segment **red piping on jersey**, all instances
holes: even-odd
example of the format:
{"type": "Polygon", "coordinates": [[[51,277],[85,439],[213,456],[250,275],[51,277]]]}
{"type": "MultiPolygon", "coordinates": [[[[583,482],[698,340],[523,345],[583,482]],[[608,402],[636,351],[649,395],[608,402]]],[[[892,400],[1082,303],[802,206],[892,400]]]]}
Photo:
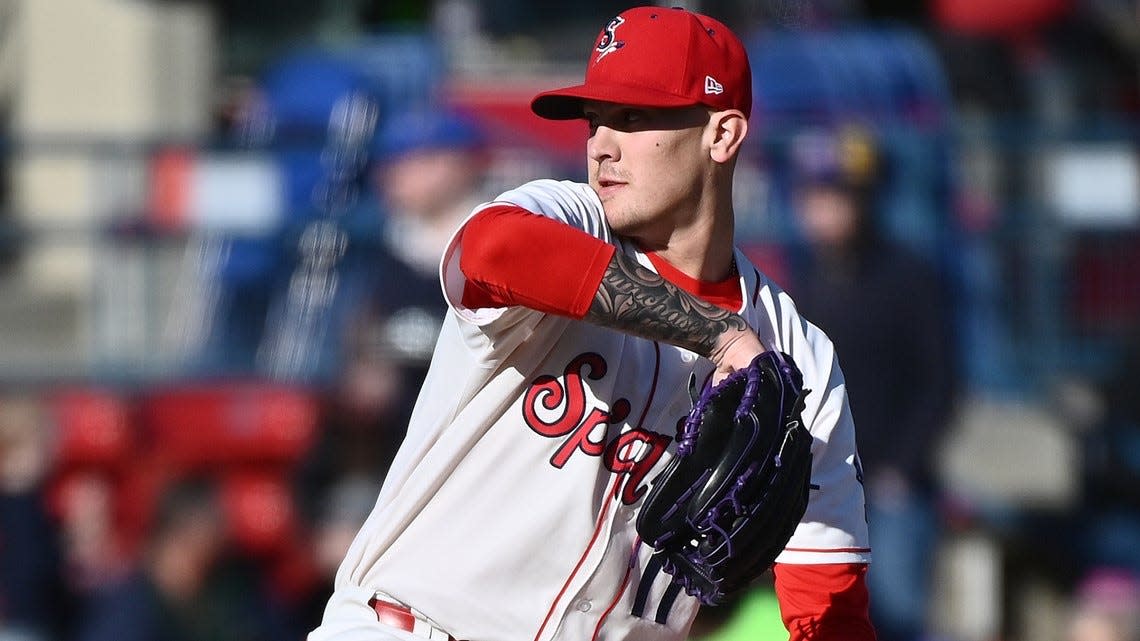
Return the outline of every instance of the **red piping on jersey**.
{"type": "Polygon", "coordinates": [[[614,483],[609,493],[609,497],[604,502],[603,508],[597,520],[594,532],[582,555],[552,603],[548,612],[535,636],[533,641],[538,641],[551,618],[557,605],[561,600],[573,579],[584,563],[600,534],[614,496],[616,496],[622,476],[618,475],[614,479],[614,483]]]}
{"type": "Polygon", "coordinates": [[[590,641],[596,641],[604,622],[620,601],[621,597],[624,593],[628,584],[632,570],[637,549],[641,542],[640,537],[635,537],[633,546],[630,552],[631,560],[627,565],[626,571],[618,591],[615,595],[613,600],[609,606],[602,614],[599,620],[590,641]]]}
{"type": "MultiPolygon", "coordinates": [[[[631,552],[631,561],[627,566],[623,580],[609,607],[602,613],[591,639],[596,640],[605,621],[620,601],[622,595],[628,585],[637,549],[641,542],[640,536],[635,538],[631,552]]],[[[638,428],[642,427],[655,396],[659,378],[661,354],[659,342],[654,341],[655,355],[655,364],[651,387],[645,406],[636,426],[638,428]]],[[[618,495],[616,484],[609,501],[616,500],[618,495]]]]}
{"type": "MultiPolygon", "coordinates": [[[[594,532],[585,550],[553,602],[546,616],[535,637],[535,641],[539,640],[557,605],[561,600],[573,579],[580,569],[599,536],[611,503],[619,496],[620,481],[622,477],[617,475],[602,511],[599,515],[594,532]]],[[[659,380],[660,366],[660,344],[654,340],[655,354],[654,372],[650,391],[645,406],[636,426],[641,428],[654,399],[659,380]]],[[[601,623],[617,603],[628,582],[629,572],[628,567],[626,576],[614,602],[606,611],[599,622],[598,629],[600,629],[601,623]]],[[[596,628],[594,638],[598,632],[596,628]]]]}
{"type": "Polygon", "coordinates": [[[783,551],[800,552],[823,553],[864,553],[871,552],[871,548],[867,547],[832,548],[825,549],[815,548],[804,548],[786,547],[783,551]]]}

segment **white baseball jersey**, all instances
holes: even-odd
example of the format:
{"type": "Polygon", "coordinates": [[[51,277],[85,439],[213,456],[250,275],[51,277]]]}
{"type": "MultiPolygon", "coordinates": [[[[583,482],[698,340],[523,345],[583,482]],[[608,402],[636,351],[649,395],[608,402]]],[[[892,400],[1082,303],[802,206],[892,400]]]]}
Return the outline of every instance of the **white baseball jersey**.
{"type": "MultiPolygon", "coordinates": [[[[689,373],[705,381],[713,364],[684,349],[526,308],[466,309],[460,303],[465,279],[458,266],[463,243],[457,234],[441,261],[441,279],[450,308],[405,439],[370,515],[345,557],[322,624],[308,637],[312,641],[416,637],[380,626],[367,602],[378,591],[416,609],[458,639],[517,641],[616,639],[678,641],[685,637],[699,604],[672,584],[635,532],[635,517],[651,480],[671,458],[677,426],[690,410],[689,373]]],[[[812,487],[807,513],[778,561],[785,563],[841,563],[870,561],[861,476],[843,378],[829,338],[798,315],[791,299],[737,252],[743,301],[741,312],[767,346],[790,354],[802,371],[809,393],[802,416],[814,437],[812,487]]],[[[612,244],[652,270],[648,257],[610,232],[595,192],[585,184],[541,180],[503,194],[494,203],[511,203],[569,224],[612,244]]]]}

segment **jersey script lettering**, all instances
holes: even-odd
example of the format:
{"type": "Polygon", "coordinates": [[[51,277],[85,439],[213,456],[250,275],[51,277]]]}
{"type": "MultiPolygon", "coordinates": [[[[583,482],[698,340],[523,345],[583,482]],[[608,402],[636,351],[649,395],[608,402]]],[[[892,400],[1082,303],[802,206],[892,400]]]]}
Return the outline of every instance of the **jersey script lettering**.
{"type": "Polygon", "coordinates": [[[612,437],[607,434],[609,426],[621,424],[630,414],[630,402],[623,398],[616,399],[609,410],[590,406],[583,377],[598,381],[607,374],[608,367],[603,357],[593,352],[579,355],[567,365],[561,378],[545,375],[536,378],[527,389],[522,408],[524,420],[533,432],[549,438],[567,438],[550,459],[551,466],[562,469],[576,451],[600,458],[611,473],[627,475],[621,494],[624,504],[634,504],[647,489],[644,482],[649,472],[661,457],[672,438],[636,426],[612,437]]]}

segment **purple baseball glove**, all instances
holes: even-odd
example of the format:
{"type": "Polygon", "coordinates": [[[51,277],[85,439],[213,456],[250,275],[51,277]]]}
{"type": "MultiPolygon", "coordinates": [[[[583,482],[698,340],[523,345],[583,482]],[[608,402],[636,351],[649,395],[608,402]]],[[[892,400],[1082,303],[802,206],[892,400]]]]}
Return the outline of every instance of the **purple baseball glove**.
{"type": "Polygon", "coordinates": [[[757,356],[747,368],[733,373],[714,387],[706,386],[679,430],[676,455],[653,481],[637,519],[638,534],[663,557],[664,567],[687,592],[709,606],[719,604],[746,587],[768,570],[791,536],[806,509],[810,482],[812,437],[799,418],[806,396],[801,373],[788,355],[771,351],[757,356]]]}

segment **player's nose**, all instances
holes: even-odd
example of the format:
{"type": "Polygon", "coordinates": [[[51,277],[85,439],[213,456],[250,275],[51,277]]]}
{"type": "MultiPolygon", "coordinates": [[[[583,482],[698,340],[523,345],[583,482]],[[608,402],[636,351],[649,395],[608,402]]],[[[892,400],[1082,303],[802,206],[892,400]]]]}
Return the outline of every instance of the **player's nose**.
{"type": "Polygon", "coordinates": [[[605,126],[598,126],[593,129],[591,134],[587,141],[587,154],[589,159],[599,163],[605,160],[618,160],[620,157],[620,152],[618,147],[614,130],[605,126]]]}

